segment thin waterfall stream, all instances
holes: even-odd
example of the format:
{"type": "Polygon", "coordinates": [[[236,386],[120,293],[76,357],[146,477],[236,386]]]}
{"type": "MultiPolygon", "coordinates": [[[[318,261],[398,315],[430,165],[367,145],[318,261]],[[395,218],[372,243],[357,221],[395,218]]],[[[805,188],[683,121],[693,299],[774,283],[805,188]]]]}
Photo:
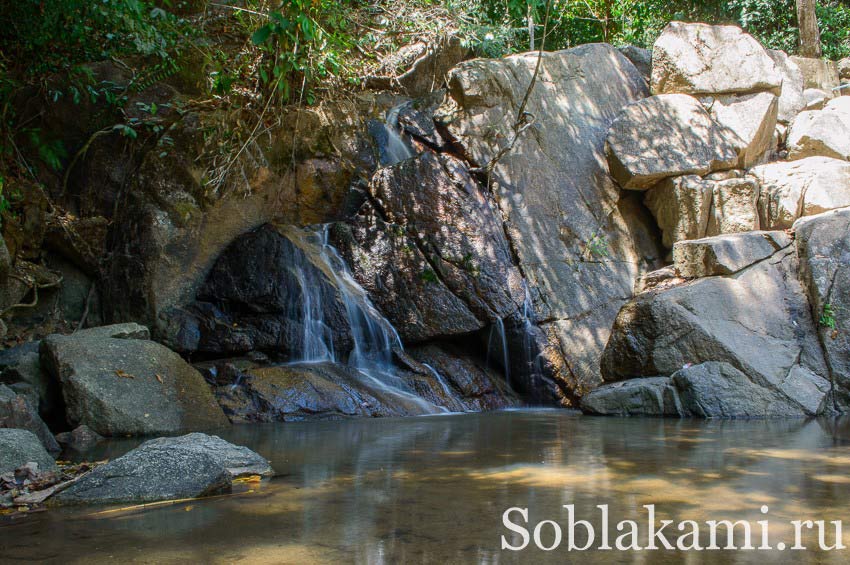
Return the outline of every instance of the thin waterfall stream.
{"type": "Polygon", "coordinates": [[[292,268],[301,287],[301,295],[300,314],[303,324],[303,338],[301,351],[297,359],[298,363],[346,362],[334,349],[331,328],[323,316],[321,282],[308,265],[315,267],[332,283],[344,305],[353,346],[346,363],[383,391],[414,403],[425,413],[447,412],[445,408],[437,406],[416,395],[397,374],[393,361],[393,348],[403,351],[401,339],[392,324],[375,308],[364,289],[353,277],[345,261],[328,241],[329,225],[321,225],[311,230],[289,227],[282,231],[301,252],[293,261],[292,268]]]}

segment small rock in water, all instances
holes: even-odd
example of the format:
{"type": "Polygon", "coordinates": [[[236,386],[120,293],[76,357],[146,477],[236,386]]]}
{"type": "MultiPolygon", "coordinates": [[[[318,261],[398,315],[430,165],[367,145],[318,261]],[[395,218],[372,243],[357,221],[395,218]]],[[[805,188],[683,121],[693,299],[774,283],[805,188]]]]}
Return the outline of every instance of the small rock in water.
{"type": "Polygon", "coordinates": [[[98,434],[86,425],[82,425],[69,432],[64,432],[57,435],[56,440],[61,444],[77,451],[81,451],[90,447],[103,440],[102,436],[98,434]]]}
{"type": "Polygon", "coordinates": [[[230,488],[236,478],[248,475],[272,476],[274,472],[266,460],[248,448],[231,444],[218,437],[199,433],[193,433],[179,437],[166,437],[150,440],[125,455],[97,468],[54,497],[60,504],[87,504],[136,503],[199,497],[225,491],[230,488]]]}

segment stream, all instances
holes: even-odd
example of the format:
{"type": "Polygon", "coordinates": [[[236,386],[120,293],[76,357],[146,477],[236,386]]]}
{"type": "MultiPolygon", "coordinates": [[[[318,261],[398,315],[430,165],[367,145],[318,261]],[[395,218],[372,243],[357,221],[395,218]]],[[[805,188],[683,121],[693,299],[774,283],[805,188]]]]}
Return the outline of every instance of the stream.
{"type": "MultiPolygon", "coordinates": [[[[609,504],[613,544],[615,522],[629,518],[646,524],[644,504],[655,504],[659,516],[678,520],[763,520],[760,507],[769,505],[770,541],[789,540],[790,520],[838,520],[850,516],[850,422],[833,420],[787,421],[716,421],[592,418],[565,410],[526,410],[473,414],[454,414],[409,418],[235,426],[221,435],[227,440],[247,446],[270,459],[279,476],[262,485],[245,486],[232,495],[132,510],[102,508],[54,509],[0,526],[0,562],[104,563],[109,562],[286,563],[541,563],[583,560],[589,553],[567,552],[566,540],[551,553],[534,548],[533,542],[522,552],[499,550],[502,534],[512,543],[520,543],[502,524],[502,512],[513,506],[528,507],[531,526],[547,518],[566,526],[565,505],[575,504],[575,514],[601,529],[597,505],[609,504]]],[[[595,561],[622,563],[846,562],[846,552],[714,551],[693,552],[643,551],[636,552],[598,551],[592,556],[595,561]]],[[[90,460],[116,457],[137,445],[139,440],[113,440],[77,457],[90,460]]],[[[542,529],[543,542],[552,544],[552,529],[542,529]]],[[[816,547],[816,533],[803,538],[816,547]]]]}

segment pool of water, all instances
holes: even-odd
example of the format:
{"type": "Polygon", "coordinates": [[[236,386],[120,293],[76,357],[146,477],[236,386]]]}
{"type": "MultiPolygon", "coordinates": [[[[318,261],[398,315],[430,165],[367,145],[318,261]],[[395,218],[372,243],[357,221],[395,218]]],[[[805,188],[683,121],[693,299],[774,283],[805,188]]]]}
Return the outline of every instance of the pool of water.
{"type": "MultiPolygon", "coordinates": [[[[629,518],[646,525],[645,504],[655,504],[659,520],[748,520],[756,531],[756,520],[769,519],[770,543],[794,540],[790,520],[850,520],[850,428],[840,421],[736,421],[714,422],[649,419],[590,418],[564,411],[525,410],[483,414],[233,427],[224,438],[248,446],[270,459],[279,476],[249,492],[152,508],[103,512],[104,508],[54,509],[0,526],[0,562],[47,561],[66,563],[138,562],[249,563],[493,563],[599,562],[622,563],[850,562],[850,551],[618,551],[568,552],[566,539],[551,553],[530,546],[519,553],[500,549],[503,534],[511,545],[521,543],[521,535],[509,532],[502,523],[502,512],[511,507],[528,507],[530,527],[547,518],[567,527],[566,505],[574,505],[577,517],[589,520],[599,536],[603,525],[597,505],[609,505],[611,545],[618,534],[613,524],[629,518]]],[[[116,456],[132,447],[132,442],[113,442],[86,456],[116,456]]],[[[544,546],[554,542],[553,528],[540,529],[544,546]]],[[[807,546],[817,546],[817,534],[806,534],[807,546]]]]}

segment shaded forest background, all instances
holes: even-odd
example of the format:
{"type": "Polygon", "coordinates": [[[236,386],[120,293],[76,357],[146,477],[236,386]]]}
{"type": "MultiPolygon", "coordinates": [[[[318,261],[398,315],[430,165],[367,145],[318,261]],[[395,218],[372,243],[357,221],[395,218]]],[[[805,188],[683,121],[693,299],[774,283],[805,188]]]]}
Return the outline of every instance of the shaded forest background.
{"type": "MultiPolygon", "coordinates": [[[[0,15],[0,212],[9,213],[20,195],[7,189],[9,177],[29,177],[43,183],[46,174],[60,178],[80,148],[69,148],[37,124],[41,107],[62,100],[107,107],[103,125],[131,139],[148,134],[168,146],[156,105],[127,109],[129,96],[167,79],[202,85],[197,101],[253,111],[292,104],[309,105],[347,90],[361,88],[369,76],[391,74],[404,63],[405,49],[452,34],[477,55],[493,57],[534,49],[556,50],[595,41],[650,47],[669,20],[739,24],[769,47],[796,53],[799,40],[794,0],[397,0],[382,1],[289,0],[281,4],[259,0],[208,2],[200,0],[20,0],[6,5],[0,15]],[[134,76],[128,87],[96,79],[90,63],[109,60],[134,76]]],[[[850,7],[844,1],[820,0],[816,9],[824,58],[838,59],[850,55],[850,7]]]]}

